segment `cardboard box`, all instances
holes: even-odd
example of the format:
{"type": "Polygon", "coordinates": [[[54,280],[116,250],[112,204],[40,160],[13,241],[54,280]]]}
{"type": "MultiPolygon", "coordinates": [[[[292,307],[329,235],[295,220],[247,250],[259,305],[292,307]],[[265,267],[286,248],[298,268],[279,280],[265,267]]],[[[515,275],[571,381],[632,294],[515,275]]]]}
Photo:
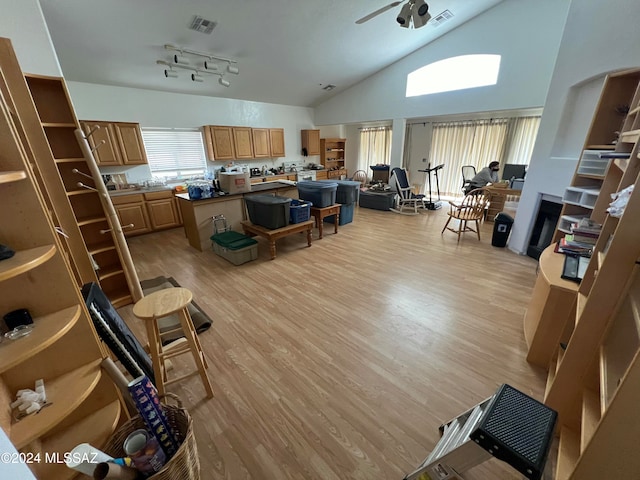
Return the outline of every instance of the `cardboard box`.
{"type": "Polygon", "coordinates": [[[220,188],[227,193],[232,194],[242,193],[251,191],[250,178],[250,173],[246,172],[242,173],[238,172],[220,172],[219,175],[220,188]]]}

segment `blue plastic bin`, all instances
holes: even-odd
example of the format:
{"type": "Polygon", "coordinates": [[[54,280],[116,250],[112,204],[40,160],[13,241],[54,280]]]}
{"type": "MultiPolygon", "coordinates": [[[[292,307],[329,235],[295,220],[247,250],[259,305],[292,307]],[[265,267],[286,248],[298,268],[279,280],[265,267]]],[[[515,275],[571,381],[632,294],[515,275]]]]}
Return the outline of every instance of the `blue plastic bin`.
{"type": "Polygon", "coordinates": [[[310,219],[310,208],[314,205],[309,201],[303,201],[292,199],[290,206],[290,223],[293,224],[300,223],[306,221],[310,219]]]}
{"type": "Polygon", "coordinates": [[[338,185],[336,182],[312,181],[302,181],[297,183],[298,192],[300,200],[306,200],[312,202],[315,207],[322,208],[333,205],[336,201],[336,193],[338,185]]]}
{"type": "MultiPolygon", "coordinates": [[[[355,202],[350,204],[342,204],[340,208],[340,212],[339,223],[340,226],[350,223],[353,221],[354,212],[355,208],[355,202]]],[[[324,218],[324,222],[334,224],[335,222],[335,215],[324,218]]]]}
{"type": "Polygon", "coordinates": [[[320,182],[327,183],[338,183],[336,194],[335,202],[342,204],[351,204],[358,201],[360,188],[361,185],[360,182],[347,180],[320,180],[320,182]]]}

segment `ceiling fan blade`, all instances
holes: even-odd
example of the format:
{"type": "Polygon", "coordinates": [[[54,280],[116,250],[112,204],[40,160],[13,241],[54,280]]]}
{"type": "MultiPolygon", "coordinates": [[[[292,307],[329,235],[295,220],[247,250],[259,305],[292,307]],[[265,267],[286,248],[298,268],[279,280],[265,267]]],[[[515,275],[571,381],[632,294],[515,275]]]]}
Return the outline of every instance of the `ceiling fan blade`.
{"type": "Polygon", "coordinates": [[[360,24],[364,23],[381,14],[392,8],[396,7],[402,3],[402,1],[395,1],[361,18],[354,23],[359,24],[360,24]]]}

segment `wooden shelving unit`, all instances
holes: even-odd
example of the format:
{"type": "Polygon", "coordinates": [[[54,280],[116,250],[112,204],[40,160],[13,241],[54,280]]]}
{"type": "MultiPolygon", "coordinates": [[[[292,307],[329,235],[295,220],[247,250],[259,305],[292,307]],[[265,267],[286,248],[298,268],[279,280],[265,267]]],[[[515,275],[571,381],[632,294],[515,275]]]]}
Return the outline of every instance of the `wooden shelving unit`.
{"type": "Polygon", "coordinates": [[[325,167],[329,179],[339,177],[342,175],[346,175],[345,162],[345,153],[346,139],[342,138],[320,138],[320,148],[321,164],[325,167]]]}
{"type": "MultiPolygon", "coordinates": [[[[16,340],[5,339],[0,349],[0,403],[6,407],[0,410],[0,426],[19,451],[38,453],[57,453],[62,458],[74,445],[89,441],[99,449],[122,421],[122,398],[110,379],[101,374],[100,364],[107,354],[96,333],[79,290],[75,273],[67,259],[67,247],[56,232],[51,210],[37,178],[38,172],[27,155],[26,137],[21,135],[28,130],[16,124],[19,120],[5,101],[8,91],[4,85],[0,90],[0,221],[2,227],[0,242],[15,250],[15,256],[0,262],[0,312],[4,313],[22,308],[28,309],[33,319],[33,330],[30,335],[16,340]],[[49,405],[36,414],[17,420],[7,406],[13,401],[18,390],[26,388],[33,389],[36,379],[43,379],[49,405]],[[84,428],[95,426],[95,431],[86,431],[78,427],[91,414],[93,420],[84,424],[84,428]]],[[[69,477],[69,473],[52,467],[35,472],[39,480],[55,480],[69,477]]],[[[5,67],[0,65],[0,72],[5,72],[5,67]]]]}
{"type": "MultiPolygon", "coordinates": [[[[578,166],[567,195],[585,188],[597,188],[599,192],[592,205],[590,218],[604,224],[586,273],[576,292],[575,321],[565,350],[558,346],[548,369],[545,403],[559,412],[560,436],[556,480],[593,480],[607,478],[634,478],[640,470],[640,456],[629,454],[636,448],[640,427],[636,408],[640,403],[640,268],[636,263],[640,256],[640,163],[638,158],[640,119],[640,69],[610,75],[606,80],[585,144],[585,156],[594,160],[595,145],[600,151],[608,139],[615,140],[614,131],[622,132],[612,150],[629,156],[623,163],[615,161],[601,166],[603,177],[596,180],[592,171],[586,179],[584,167],[598,168],[598,161],[578,166]],[[612,217],[605,211],[611,201],[610,195],[631,185],[635,186],[621,218],[612,217]]],[[[583,208],[582,202],[568,201],[565,210],[570,206],[583,208]]],[[[573,210],[564,215],[577,214],[573,210]]],[[[558,238],[563,234],[560,228],[558,238]]]]}

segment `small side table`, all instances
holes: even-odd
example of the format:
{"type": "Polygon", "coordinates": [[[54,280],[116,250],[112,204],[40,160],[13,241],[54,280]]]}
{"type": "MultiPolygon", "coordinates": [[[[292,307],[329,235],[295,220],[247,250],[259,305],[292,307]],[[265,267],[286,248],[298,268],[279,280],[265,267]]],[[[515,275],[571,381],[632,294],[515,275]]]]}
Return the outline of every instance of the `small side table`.
{"type": "Polygon", "coordinates": [[[335,215],[336,217],[334,224],[334,233],[337,234],[340,214],[340,210],[341,204],[334,204],[327,207],[311,207],[310,210],[311,215],[315,218],[315,224],[319,231],[319,239],[323,239],[323,218],[335,215]]]}
{"type": "Polygon", "coordinates": [[[167,385],[187,378],[199,374],[209,399],[213,397],[213,390],[206,372],[208,366],[187,307],[192,299],[192,292],[185,288],[176,287],[156,291],[138,301],[132,309],[135,316],[145,321],[150,351],[158,393],[163,396],[167,385]],[[163,347],[157,320],[175,313],[178,314],[182,331],[186,339],[186,345],[171,348],[171,346],[163,347]],[[165,363],[166,359],[188,353],[192,353],[197,369],[186,375],[171,380],[167,379],[165,363]]]}
{"type": "Polygon", "coordinates": [[[313,221],[309,220],[295,224],[290,224],[277,229],[268,229],[262,226],[256,225],[247,220],[241,222],[242,227],[245,234],[251,234],[261,236],[269,241],[271,261],[276,258],[276,240],[296,233],[306,232],[308,246],[312,246],[312,233],[313,221]]]}

